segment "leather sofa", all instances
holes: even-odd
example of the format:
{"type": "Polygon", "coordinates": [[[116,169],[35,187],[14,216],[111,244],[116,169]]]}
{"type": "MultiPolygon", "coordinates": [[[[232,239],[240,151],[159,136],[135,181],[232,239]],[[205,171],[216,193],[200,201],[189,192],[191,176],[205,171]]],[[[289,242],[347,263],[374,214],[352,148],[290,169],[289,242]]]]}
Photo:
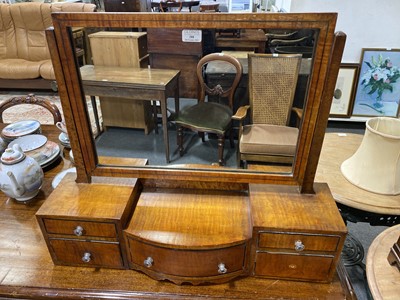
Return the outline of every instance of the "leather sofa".
{"type": "Polygon", "coordinates": [[[88,3],[67,3],[69,2],[51,3],[25,2],[27,3],[5,4],[0,2],[0,89],[54,89],[55,77],[51,59],[45,34],[45,29],[52,26],[52,20],[51,13],[56,12],[92,12],[96,10],[96,5],[88,3]]]}

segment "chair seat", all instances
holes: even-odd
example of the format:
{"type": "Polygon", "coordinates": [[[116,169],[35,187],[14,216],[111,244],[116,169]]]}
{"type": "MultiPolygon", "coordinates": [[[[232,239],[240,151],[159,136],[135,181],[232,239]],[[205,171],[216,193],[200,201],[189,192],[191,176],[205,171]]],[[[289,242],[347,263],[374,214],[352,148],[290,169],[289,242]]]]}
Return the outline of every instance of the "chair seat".
{"type": "Polygon", "coordinates": [[[246,154],[274,155],[287,156],[294,156],[296,151],[297,141],[299,131],[298,128],[264,124],[254,124],[250,125],[244,126],[240,144],[240,152],[246,154]]]}
{"type": "Polygon", "coordinates": [[[228,128],[230,124],[232,115],[232,111],[228,106],[217,103],[211,102],[201,102],[195,105],[186,107],[181,110],[175,120],[176,123],[189,127],[201,132],[210,132],[218,134],[223,134],[228,128]]]}

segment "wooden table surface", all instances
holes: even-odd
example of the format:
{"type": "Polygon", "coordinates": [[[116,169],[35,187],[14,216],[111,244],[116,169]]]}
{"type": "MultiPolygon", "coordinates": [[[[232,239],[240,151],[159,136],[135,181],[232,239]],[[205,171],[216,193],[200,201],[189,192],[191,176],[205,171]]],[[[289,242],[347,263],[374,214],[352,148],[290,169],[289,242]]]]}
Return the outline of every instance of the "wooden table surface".
{"type": "Polygon", "coordinates": [[[395,300],[400,299],[400,273],[395,265],[391,266],[387,259],[390,249],[399,238],[400,234],[400,225],[399,225],[388,228],[377,236],[369,248],[366,263],[366,270],[368,283],[372,295],[375,300],[388,300],[392,299],[395,300]]]}
{"type": "MultiPolygon", "coordinates": [[[[336,274],[332,283],[327,284],[265,279],[251,277],[241,278],[224,284],[191,286],[187,285],[180,286],[169,282],[158,282],[141,273],[131,270],[122,270],[99,268],[90,268],[55,266],[52,261],[35,216],[36,212],[52,191],[51,182],[55,175],[72,166],[70,161],[63,158],[58,164],[45,172],[45,181],[42,189],[36,198],[28,204],[19,203],[0,192],[0,297],[17,298],[80,299],[84,298],[95,299],[131,299],[144,298],[204,299],[205,297],[223,299],[269,299],[273,298],[286,299],[340,299],[351,298],[351,292],[344,268],[339,264],[340,272],[336,274]]],[[[43,126],[43,132],[50,140],[58,141],[59,131],[53,126],[43,126]]],[[[116,184],[111,179],[109,184],[116,184]]],[[[69,153],[69,149],[63,153],[69,153]]]]}
{"type": "Polygon", "coordinates": [[[365,211],[379,214],[400,215],[400,195],[395,196],[378,194],[364,190],[350,183],[342,174],[340,168],[341,164],[355,153],[362,141],[363,135],[346,133],[341,134],[335,133],[326,133],[315,178],[315,182],[327,182],[336,201],[347,206],[365,211]]]}

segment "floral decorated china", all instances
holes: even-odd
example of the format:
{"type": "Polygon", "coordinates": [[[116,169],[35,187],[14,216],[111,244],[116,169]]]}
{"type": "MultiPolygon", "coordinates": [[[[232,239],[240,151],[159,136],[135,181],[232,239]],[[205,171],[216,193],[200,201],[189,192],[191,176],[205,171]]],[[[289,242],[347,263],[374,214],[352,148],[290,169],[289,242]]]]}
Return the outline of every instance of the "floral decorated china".
{"type": "Polygon", "coordinates": [[[8,196],[15,199],[15,200],[24,202],[33,198],[37,195],[42,185],[44,176],[43,172],[38,163],[32,158],[26,155],[18,144],[15,144],[11,147],[7,148],[1,157],[0,172],[0,189],[8,196]]]}
{"type": "Polygon", "coordinates": [[[24,152],[26,152],[34,150],[41,147],[46,144],[47,140],[47,137],[43,135],[37,134],[31,134],[33,135],[28,135],[20,137],[12,141],[9,145],[11,148],[14,144],[18,144],[24,152]]]}
{"type": "Polygon", "coordinates": [[[0,137],[0,154],[2,154],[5,150],[7,147],[8,143],[5,141],[4,140],[4,139],[0,137]]]}
{"type": "Polygon", "coordinates": [[[58,144],[54,142],[48,140],[45,145],[39,148],[28,152],[25,154],[35,159],[39,164],[42,168],[49,165],[50,164],[57,159],[60,154],[60,148],[58,144]]]}
{"type": "Polygon", "coordinates": [[[2,130],[1,135],[2,137],[10,142],[16,138],[30,134],[39,133],[41,132],[40,122],[36,120],[22,120],[24,121],[15,122],[8,125],[2,130]]]}

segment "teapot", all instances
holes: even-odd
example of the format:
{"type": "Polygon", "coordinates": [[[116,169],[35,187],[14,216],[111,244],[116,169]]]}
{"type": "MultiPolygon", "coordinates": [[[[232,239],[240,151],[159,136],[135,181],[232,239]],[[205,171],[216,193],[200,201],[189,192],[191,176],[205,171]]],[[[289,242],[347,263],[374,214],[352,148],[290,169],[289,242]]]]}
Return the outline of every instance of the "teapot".
{"type": "Polygon", "coordinates": [[[44,176],[43,171],[38,162],[24,153],[18,144],[14,144],[11,148],[7,148],[1,157],[0,172],[0,189],[8,196],[15,199],[15,200],[24,202],[33,198],[37,195],[43,183],[44,176]]]}

